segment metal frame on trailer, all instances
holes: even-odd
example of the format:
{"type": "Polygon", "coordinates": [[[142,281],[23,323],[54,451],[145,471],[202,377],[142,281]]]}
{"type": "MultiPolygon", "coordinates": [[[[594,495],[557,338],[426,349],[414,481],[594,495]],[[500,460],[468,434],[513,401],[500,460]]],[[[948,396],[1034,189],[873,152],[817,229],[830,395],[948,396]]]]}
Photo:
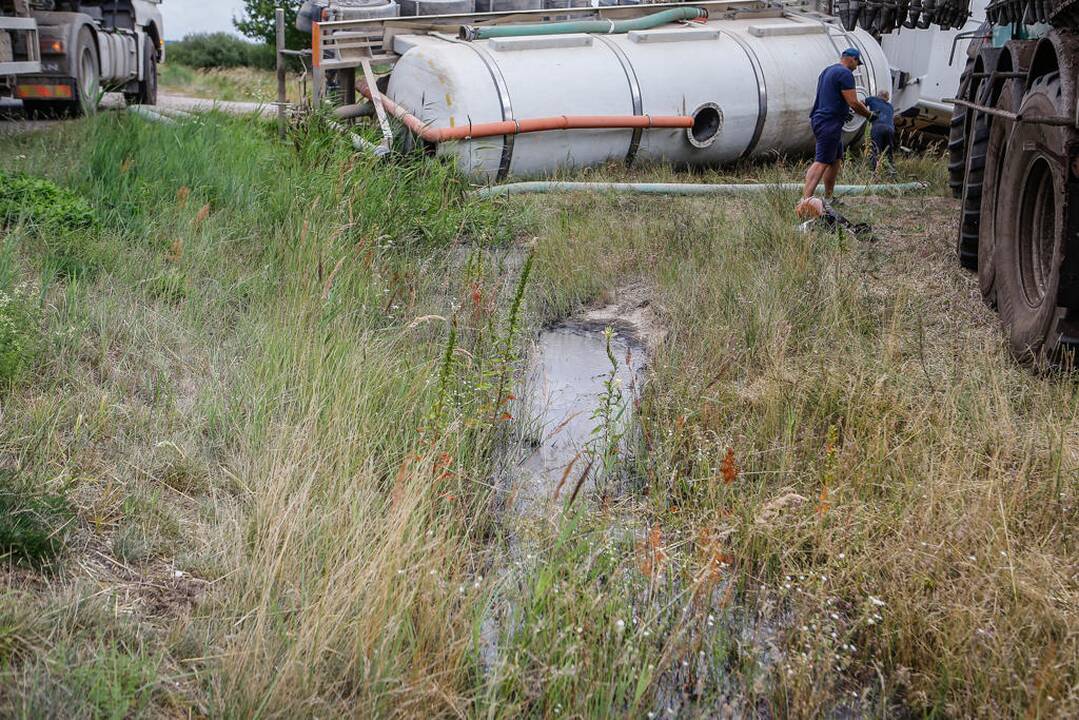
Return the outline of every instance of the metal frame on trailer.
{"type": "Polygon", "coordinates": [[[646,5],[526,10],[480,13],[361,19],[315,23],[312,35],[313,64],[324,71],[360,68],[360,59],[342,57],[342,51],[356,51],[374,63],[392,63],[398,56],[392,49],[393,39],[397,34],[434,33],[456,33],[457,28],[464,24],[490,25],[517,22],[540,21],[546,18],[594,18],[615,20],[635,17],[666,9],[690,6],[708,9],[712,19],[724,18],[733,19],[750,12],[754,18],[779,17],[786,11],[782,5],[766,0],[704,0],[700,2],[659,3],[646,5]]]}
{"type": "Polygon", "coordinates": [[[41,72],[39,38],[36,20],[30,17],[0,17],[0,32],[20,32],[26,34],[26,45],[28,60],[0,62],[0,76],[24,74],[41,72]]]}

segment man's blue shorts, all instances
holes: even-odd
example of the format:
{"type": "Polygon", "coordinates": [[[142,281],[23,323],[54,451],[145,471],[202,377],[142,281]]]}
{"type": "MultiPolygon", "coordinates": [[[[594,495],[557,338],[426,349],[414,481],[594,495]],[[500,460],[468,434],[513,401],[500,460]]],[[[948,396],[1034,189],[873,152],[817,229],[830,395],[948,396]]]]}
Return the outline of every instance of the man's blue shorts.
{"type": "Polygon", "coordinates": [[[843,155],[842,137],[844,121],[836,119],[811,119],[812,130],[816,140],[815,161],[827,164],[831,164],[841,159],[843,155]]]}

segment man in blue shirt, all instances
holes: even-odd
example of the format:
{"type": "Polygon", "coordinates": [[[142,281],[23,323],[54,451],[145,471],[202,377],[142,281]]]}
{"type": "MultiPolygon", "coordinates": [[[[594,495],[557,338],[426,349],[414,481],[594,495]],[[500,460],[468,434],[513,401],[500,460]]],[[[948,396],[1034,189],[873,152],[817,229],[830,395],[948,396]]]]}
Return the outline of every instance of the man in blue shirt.
{"type": "Polygon", "coordinates": [[[878,166],[878,162],[882,155],[886,156],[890,170],[890,174],[895,175],[894,150],[894,138],[895,134],[894,119],[894,108],[890,101],[890,93],[886,90],[881,90],[876,97],[867,98],[866,104],[876,116],[872,123],[871,132],[872,151],[871,156],[871,166],[875,172],[878,166]]]}
{"type": "Polygon", "coordinates": [[[815,160],[807,170],[803,196],[803,200],[812,197],[821,181],[825,183],[825,199],[831,199],[841,166],[843,157],[842,134],[850,110],[872,120],[873,113],[857,97],[853,72],[861,63],[859,49],[849,48],[842,52],[839,62],[825,69],[819,76],[815,103],[810,117],[812,129],[816,140],[815,160]]]}

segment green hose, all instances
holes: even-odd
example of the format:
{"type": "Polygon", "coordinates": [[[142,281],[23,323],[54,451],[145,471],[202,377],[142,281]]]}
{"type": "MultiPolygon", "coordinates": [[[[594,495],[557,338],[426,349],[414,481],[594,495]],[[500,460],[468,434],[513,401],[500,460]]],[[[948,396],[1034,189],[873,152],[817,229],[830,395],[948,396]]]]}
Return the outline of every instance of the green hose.
{"type": "Polygon", "coordinates": [[[692,7],[680,7],[666,10],[642,17],[625,20],[587,20],[541,23],[514,24],[479,27],[467,25],[460,27],[460,38],[466,40],[479,40],[496,38],[581,33],[610,34],[622,34],[632,31],[650,29],[674,22],[708,17],[708,10],[692,7]]]}
{"type": "MultiPolygon", "coordinates": [[[[503,184],[479,189],[474,194],[480,198],[519,194],[585,191],[636,194],[681,195],[738,195],[779,191],[802,191],[803,183],[717,184],[679,183],[621,183],[587,182],[535,181],[503,184]]],[[[838,185],[834,189],[835,195],[901,194],[912,191],[924,190],[928,185],[919,181],[894,184],[838,185]]]]}

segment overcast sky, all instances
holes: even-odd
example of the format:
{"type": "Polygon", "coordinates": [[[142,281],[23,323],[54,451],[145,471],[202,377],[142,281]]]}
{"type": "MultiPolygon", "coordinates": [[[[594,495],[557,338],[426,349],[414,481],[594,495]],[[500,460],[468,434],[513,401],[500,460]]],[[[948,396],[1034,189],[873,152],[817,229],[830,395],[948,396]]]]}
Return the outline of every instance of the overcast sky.
{"type": "Polygon", "coordinates": [[[164,0],[161,7],[164,19],[166,40],[178,40],[191,33],[200,32],[217,32],[222,31],[236,33],[232,23],[233,16],[242,14],[243,0],[164,0]]]}

